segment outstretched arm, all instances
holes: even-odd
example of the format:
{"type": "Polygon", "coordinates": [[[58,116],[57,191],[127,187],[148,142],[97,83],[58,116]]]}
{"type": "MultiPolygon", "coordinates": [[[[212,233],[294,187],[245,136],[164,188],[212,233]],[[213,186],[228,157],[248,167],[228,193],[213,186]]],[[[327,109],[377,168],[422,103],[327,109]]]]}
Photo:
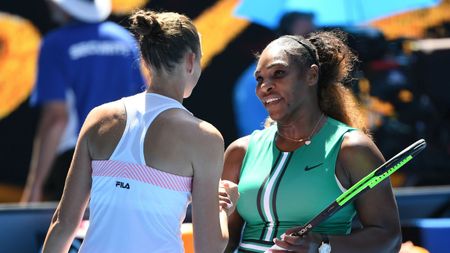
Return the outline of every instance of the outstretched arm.
{"type": "Polygon", "coordinates": [[[195,251],[200,253],[205,252],[223,252],[228,240],[227,215],[225,211],[219,208],[219,197],[218,188],[223,166],[223,159],[224,145],[222,137],[218,130],[208,123],[203,122],[199,124],[200,129],[192,131],[192,135],[196,140],[196,147],[192,161],[194,174],[193,176],[192,195],[192,217],[194,232],[194,241],[195,251]]]}
{"type": "Polygon", "coordinates": [[[80,134],[71,165],[67,177],[63,194],[60,202],[53,217],[44,243],[43,253],[62,252],[68,252],[75,235],[76,229],[81,220],[87,205],[89,198],[91,186],[91,159],[88,144],[88,130],[90,127],[90,116],[88,116],[80,134]]]}

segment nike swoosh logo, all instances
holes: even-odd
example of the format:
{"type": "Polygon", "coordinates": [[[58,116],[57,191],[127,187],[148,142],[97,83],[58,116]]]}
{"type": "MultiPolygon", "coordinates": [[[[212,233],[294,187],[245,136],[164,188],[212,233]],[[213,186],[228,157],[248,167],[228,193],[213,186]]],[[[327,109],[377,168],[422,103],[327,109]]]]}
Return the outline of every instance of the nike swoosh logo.
{"type": "Polygon", "coordinates": [[[306,166],[304,170],[307,171],[311,170],[318,167],[322,165],[324,163],[321,163],[316,165],[309,167],[311,166],[306,166]]]}

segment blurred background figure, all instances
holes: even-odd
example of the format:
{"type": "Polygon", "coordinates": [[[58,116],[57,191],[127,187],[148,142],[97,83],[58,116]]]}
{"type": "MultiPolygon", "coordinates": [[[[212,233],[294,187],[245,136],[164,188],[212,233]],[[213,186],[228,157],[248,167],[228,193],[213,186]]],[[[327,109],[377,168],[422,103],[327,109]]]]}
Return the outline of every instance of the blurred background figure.
{"type": "MultiPolygon", "coordinates": [[[[254,73],[256,66],[256,61],[246,69],[239,78],[234,87],[233,94],[233,106],[237,131],[239,136],[245,136],[257,129],[262,129],[265,121],[268,115],[261,102],[255,94],[256,80],[255,82],[254,73]]],[[[276,32],[278,36],[287,35],[298,35],[305,36],[315,30],[314,19],[314,14],[307,12],[292,11],[285,14],[281,18],[276,32]]]]}
{"type": "Polygon", "coordinates": [[[41,113],[36,134],[34,140],[31,162],[25,188],[21,200],[23,202],[33,202],[45,200],[58,200],[61,195],[68,169],[74,149],[75,142],[82,123],[90,110],[96,106],[141,91],[144,84],[139,63],[139,57],[134,39],[127,30],[115,23],[106,21],[111,11],[111,0],[95,0],[91,1],[75,0],[47,0],[53,20],[62,26],[49,33],[44,37],[39,54],[37,80],[31,99],[31,103],[36,106],[41,106],[41,113]]]}
{"type": "Polygon", "coordinates": [[[305,36],[312,32],[316,29],[314,22],[314,14],[309,12],[292,11],[288,12],[281,17],[277,30],[278,36],[287,35],[298,35],[305,36]]]}

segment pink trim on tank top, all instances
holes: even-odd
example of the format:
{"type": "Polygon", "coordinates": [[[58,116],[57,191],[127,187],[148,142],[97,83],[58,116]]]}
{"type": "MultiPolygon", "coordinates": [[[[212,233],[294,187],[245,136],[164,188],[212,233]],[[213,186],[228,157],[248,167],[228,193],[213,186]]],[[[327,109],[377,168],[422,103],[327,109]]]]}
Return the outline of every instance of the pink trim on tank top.
{"type": "Polygon", "coordinates": [[[92,176],[111,177],[119,177],[131,179],[158,186],[167,189],[179,191],[191,192],[192,177],[188,177],[176,175],[158,170],[145,165],[109,160],[92,160],[92,176]]]}

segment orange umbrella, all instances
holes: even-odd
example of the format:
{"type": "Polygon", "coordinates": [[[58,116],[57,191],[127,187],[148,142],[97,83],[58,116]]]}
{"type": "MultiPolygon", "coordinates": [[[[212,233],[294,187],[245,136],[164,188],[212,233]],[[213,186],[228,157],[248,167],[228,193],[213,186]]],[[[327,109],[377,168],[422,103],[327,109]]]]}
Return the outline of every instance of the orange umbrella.
{"type": "Polygon", "coordinates": [[[0,12],[0,46],[0,119],[4,118],[17,108],[23,102],[27,99],[33,88],[35,77],[37,57],[41,37],[36,27],[30,21],[15,15],[0,12]]]}
{"type": "Polygon", "coordinates": [[[126,15],[132,12],[133,10],[144,7],[149,1],[150,0],[113,0],[111,1],[112,13],[118,15],[126,15]]]}
{"type": "Polygon", "coordinates": [[[423,38],[427,28],[439,25],[445,22],[450,22],[450,0],[444,0],[438,5],[433,7],[410,11],[385,18],[379,19],[370,23],[370,25],[381,30],[389,40],[401,37],[414,38],[423,38]]]}

